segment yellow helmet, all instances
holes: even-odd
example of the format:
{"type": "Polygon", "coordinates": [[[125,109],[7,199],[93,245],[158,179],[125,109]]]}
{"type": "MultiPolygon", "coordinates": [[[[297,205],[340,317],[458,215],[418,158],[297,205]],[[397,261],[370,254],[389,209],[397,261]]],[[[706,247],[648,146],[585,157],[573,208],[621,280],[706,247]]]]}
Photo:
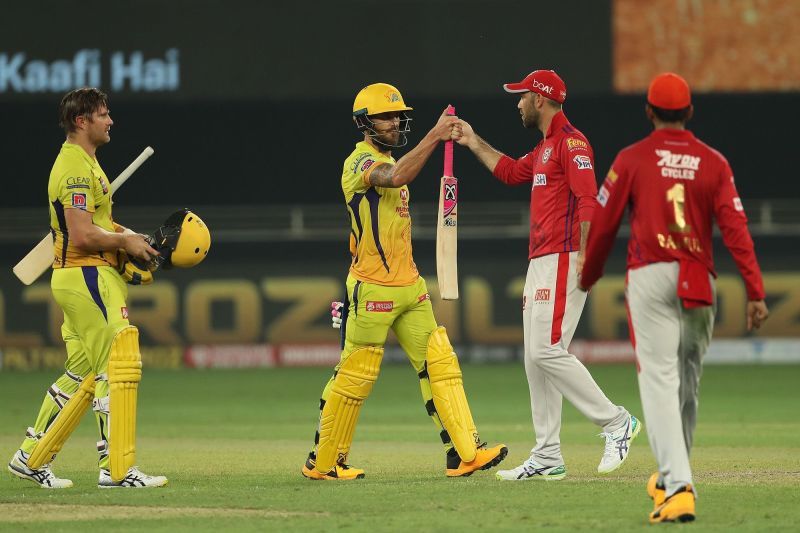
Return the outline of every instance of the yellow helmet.
{"type": "Polygon", "coordinates": [[[372,115],[388,112],[401,112],[413,110],[413,108],[406,106],[402,96],[398,89],[390,84],[382,83],[374,83],[363,88],[356,96],[353,106],[353,116],[372,115]]]}
{"type": "Polygon", "coordinates": [[[177,267],[186,268],[199,264],[206,256],[209,250],[211,241],[209,230],[200,217],[187,209],[181,209],[170,215],[164,223],[154,234],[155,247],[161,254],[158,258],[159,263],[165,268],[177,267]]]}
{"type": "Polygon", "coordinates": [[[384,83],[375,83],[365,87],[357,94],[353,106],[353,119],[359,131],[365,132],[374,142],[389,148],[403,147],[407,144],[406,133],[410,132],[410,123],[411,119],[406,112],[414,109],[406,105],[400,92],[394,86],[384,83]],[[398,140],[389,144],[385,139],[381,141],[381,137],[375,130],[374,123],[369,116],[388,112],[399,113],[400,117],[399,134],[398,140]]]}

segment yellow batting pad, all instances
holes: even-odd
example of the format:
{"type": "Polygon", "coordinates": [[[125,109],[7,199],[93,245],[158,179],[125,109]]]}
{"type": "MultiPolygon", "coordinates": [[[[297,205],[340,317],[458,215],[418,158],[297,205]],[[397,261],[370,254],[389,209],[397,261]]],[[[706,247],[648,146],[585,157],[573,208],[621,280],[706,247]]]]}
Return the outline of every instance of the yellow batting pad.
{"type": "Polygon", "coordinates": [[[478,435],[464,391],[462,375],[456,355],[449,341],[444,327],[438,327],[432,332],[428,342],[427,359],[427,370],[430,382],[434,405],[444,428],[448,433],[456,450],[464,463],[475,460],[477,445],[478,435]]]}
{"type": "Polygon", "coordinates": [[[365,347],[350,353],[338,369],[328,399],[325,403],[320,417],[319,440],[315,470],[324,474],[328,472],[339,462],[344,463],[347,457],[360,411],[364,401],[369,395],[374,384],[378,377],[384,349],[376,347],[365,347]]]}
{"type": "Polygon", "coordinates": [[[138,329],[133,326],[128,326],[119,331],[112,342],[108,366],[108,376],[110,393],[109,416],[109,452],[111,477],[115,481],[121,481],[135,462],[136,406],[137,408],[138,386],[141,379],[142,367],[138,338],[138,329]]]}
{"type": "Polygon", "coordinates": [[[28,467],[35,470],[52,461],[76,427],[91,404],[95,389],[94,374],[90,373],[84,378],[76,392],[70,397],[43,436],[32,451],[28,460],[28,467]]]}

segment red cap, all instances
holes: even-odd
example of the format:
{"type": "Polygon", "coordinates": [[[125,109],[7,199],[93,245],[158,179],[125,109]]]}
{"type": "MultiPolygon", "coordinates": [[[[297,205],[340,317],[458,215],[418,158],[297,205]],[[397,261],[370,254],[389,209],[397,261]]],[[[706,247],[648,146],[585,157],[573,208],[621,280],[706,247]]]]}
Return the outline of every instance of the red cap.
{"type": "Polygon", "coordinates": [[[662,109],[671,110],[683,109],[691,105],[691,95],[689,86],[685,79],[675,73],[668,72],[657,75],[652,81],[649,86],[647,97],[647,101],[651,105],[662,109]]]}
{"type": "Polygon", "coordinates": [[[536,70],[517,83],[508,83],[503,85],[505,91],[510,93],[535,92],[545,97],[553,100],[559,103],[563,103],[566,98],[566,88],[562,79],[552,70],[536,70]]]}

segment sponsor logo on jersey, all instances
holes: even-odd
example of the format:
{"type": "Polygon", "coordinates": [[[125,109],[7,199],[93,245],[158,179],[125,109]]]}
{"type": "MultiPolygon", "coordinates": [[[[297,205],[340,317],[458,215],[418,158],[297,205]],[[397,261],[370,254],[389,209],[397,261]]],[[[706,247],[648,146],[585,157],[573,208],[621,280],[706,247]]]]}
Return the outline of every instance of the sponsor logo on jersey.
{"type": "Polygon", "coordinates": [[[430,300],[430,296],[429,293],[424,293],[418,297],[418,302],[424,302],[422,301],[430,300]]]}
{"type": "Polygon", "coordinates": [[[86,177],[68,177],[67,180],[67,184],[69,185],[73,185],[82,184],[87,186],[90,185],[90,178],[86,177]]]}
{"type": "Polygon", "coordinates": [[[128,318],[128,308],[126,307],[121,307],[121,314],[122,318],[127,320],[128,318]]]}
{"type": "Polygon", "coordinates": [[[374,160],[370,159],[366,159],[363,163],[360,168],[361,172],[364,172],[372,166],[374,162],[374,160]]]}
{"type": "Polygon", "coordinates": [[[72,202],[72,207],[81,209],[85,210],[87,205],[86,202],[86,193],[72,193],[72,197],[71,204],[72,202]]]}
{"type": "Polygon", "coordinates": [[[546,301],[550,301],[550,288],[545,288],[543,289],[537,289],[534,296],[534,302],[546,301]]]}
{"type": "Polygon", "coordinates": [[[534,175],[533,184],[534,187],[539,186],[543,186],[547,184],[547,179],[546,174],[540,173],[538,173],[534,175]]]}
{"type": "Polygon", "coordinates": [[[570,151],[577,149],[588,149],[588,143],[580,139],[571,137],[566,139],[567,146],[570,151]]]}
{"type": "Polygon", "coordinates": [[[98,179],[101,185],[103,192],[104,196],[108,194],[108,189],[106,180],[101,176],[98,176],[98,179]]]}
{"type": "Polygon", "coordinates": [[[366,311],[371,312],[391,312],[393,309],[393,301],[366,301],[366,311]]]}
{"type": "Polygon", "coordinates": [[[612,184],[616,182],[618,178],[618,174],[615,172],[613,168],[611,168],[608,173],[606,177],[612,184]]]}
{"type": "Polygon", "coordinates": [[[407,202],[408,201],[409,193],[407,189],[400,189],[400,195],[401,199],[403,202],[407,202]]]}
{"type": "Polygon", "coordinates": [[[659,159],[656,166],[661,167],[661,176],[666,178],[693,180],[695,179],[695,173],[699,168],[701,160],[700,156],[695,156],[673,152],[665,149],[656,149],[655,152],[659,159]]]}
{"type": "Polygon", "coordinates": [[[542,157],[542,163],[546,163],[549,159],[552,151],[552,147],[546,147],[544,151],[542,157]]]}
{"type": "Polygon", "coordinates": [[[609,192],[604,183],[600,188],[598,192],[597,199],[598,203],[603,207],[605,207],[608,201],[609,197],[609,192]]]}
{"type": "Polygon", "coordinates": [[[581,155],[576,155],[573,159],[577,166],[579,170],[592,169],[592,164],[591,160],[589,156],[581,155]]]}
{"type": "Polygon", "coordinates": [[[371,153],[363,153],[358,155],[351,165],[350,170],[353,173],[355,173],[361,163],[366,159],[371,157],[371,153]]]}
{"type": "Polygon", "coordinates": [[[743,211],[743,205],[741,200],[740,197],[734,197],[733,200],[733,204],[736,211],[743,211]]]}

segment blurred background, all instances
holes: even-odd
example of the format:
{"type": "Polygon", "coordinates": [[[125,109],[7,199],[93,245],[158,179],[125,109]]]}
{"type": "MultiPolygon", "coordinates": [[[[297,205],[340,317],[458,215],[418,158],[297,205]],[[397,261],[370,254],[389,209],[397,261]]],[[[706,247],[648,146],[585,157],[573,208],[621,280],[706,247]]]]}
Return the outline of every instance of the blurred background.
{"type": "MultiPolygon", "coordinates": [[[[190,0],[68,3],[46,0],[5,8],[0,23],[0,100],[3,197],[0,208],[0,370],[58,368],[64,363],[60,311],[50,296],[49,274],[27,288],[14,277],[10,269],[48,230],[46,180],[63,138],[55,116],[61,95],[76,86],[96,85],[111,94],[112,143],[98,151],[101,164],[112,180],[149,144],[156,152],[115,196],[115,219],[141,232],[152,233],[173,210],[186,206],[201,216],[213,232],[209,257],[193,270],[157,272],[155,284],[130,289],[129,314],[141,333],[145,364],[152,367],[240,367],[330,364],[339,359],[338,332],[329,327],[329,302],[342,297],[349,263],[347,217],[340,186],[341,166],[359,136],[351,121],[352,100],[361,86],[380,81],[396,85],[414,109],[410,145],[419,141],[448,103],[495,147],[515,157],[528,152],[541,137],[521,127],[515,99],[501,88],[538,68],[554,68],[567,83],[566,115],[593,143],[599,182],[619,150],[648,134],[644,94],[651,76],[669,69],[684,75],[694,90],[695,117],[689,128],[729,158],[745,206],[765,279],[772,317],[758,333],[747,334],[744,317],[746,294],[732,260],[716,236],[719,309],[709,362],[800,362],[800,218],[795,123],[800,114],[800,32],[800,3],[794,0],[579,0],[559,5],[528,0],[412,0],[390,3],[362,0],[270,2],[251,0],[190,0]]],[[[456,148],[455,166],[460,182],[459,264],[461,300],[441,302],[435,276],[435,222],[442,157],[440,149],[411,187],[415,259],[428,284],[437,316],[465,360],[495,362],[521,358],[521,295],[527,263],[528,188],[505,188],[464,149],[456,148]]],[[[626,228],[622,230],[604,278],[590,296],[571,349],[588,362],[631,361],[623,295],[626,228]]],[[[386,357],[402,360],[404,355],[393,345],[386,357]]]]}

